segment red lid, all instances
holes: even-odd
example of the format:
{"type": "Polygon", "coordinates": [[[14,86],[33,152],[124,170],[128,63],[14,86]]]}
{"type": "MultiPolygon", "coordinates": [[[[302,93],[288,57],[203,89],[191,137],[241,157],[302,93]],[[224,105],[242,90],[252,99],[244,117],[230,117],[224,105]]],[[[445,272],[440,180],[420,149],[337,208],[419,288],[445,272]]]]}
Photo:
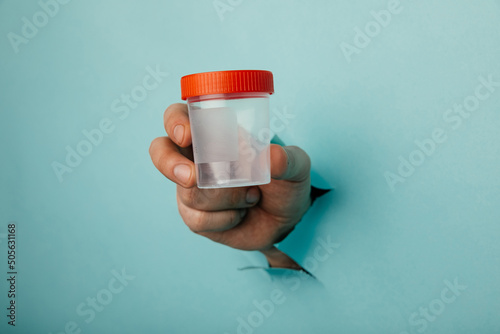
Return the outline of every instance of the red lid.
{"type": "Polygon", "coordinates": [[[274,94],[273,80],[273,76],[270,71],[256,70],[235,70],[233,71],[223,71],[199,73],[185,76],[181,78],[181,89],[182,99],[185,100],[190,97],[203,95],[216,94],[222,94],[244,92],[262,92],[274,94]]]}

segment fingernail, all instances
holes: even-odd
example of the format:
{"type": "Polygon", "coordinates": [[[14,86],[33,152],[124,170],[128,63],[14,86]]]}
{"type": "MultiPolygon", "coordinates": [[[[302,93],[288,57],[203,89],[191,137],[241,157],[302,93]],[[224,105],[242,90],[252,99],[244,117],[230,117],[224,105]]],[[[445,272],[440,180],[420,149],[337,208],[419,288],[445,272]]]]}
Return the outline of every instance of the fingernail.
{"type": "Polygon", "coordinates": [[[180,164],[182,165],[179,165],[175,166],[173,172],[176,178],[182,183],[186,184],[190,180],[191,174],[191,169],[189,166],[180,164]]]}
{"type": "Polygon", "coordinates": [[[247,214],[248,210],[247,209],[243,209],[241,210],[240,211],[240,217],[242,218],[247,214]]]}
{"type": "Polygon", "coordinates": [[[260,194],[258,189],[254,187],[249,189],[246,195],[246,202],[250,204],[252,204],[258,201],[260,197],[260,194]]]}
{"type": "Polygon", "coordinates": [[[181,144],[183,140],[184,136],[184,126],[182,125],[176,125],[174,129],[174,137],[177,143],[177,144],[181,144]]]}

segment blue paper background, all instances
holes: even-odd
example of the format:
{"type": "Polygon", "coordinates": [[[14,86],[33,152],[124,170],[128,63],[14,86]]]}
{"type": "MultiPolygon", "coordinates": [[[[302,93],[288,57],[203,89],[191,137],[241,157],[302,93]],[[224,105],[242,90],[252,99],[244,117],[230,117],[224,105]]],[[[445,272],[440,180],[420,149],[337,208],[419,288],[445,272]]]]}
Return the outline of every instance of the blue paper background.
{"type": "Polygon", "coordinates": [[[112,333],[500,333],[500,172],[500,90],[498,86],[459,127],[443,118],[446,112],[475,92],[480,76],[500,82],[500,1],[400,0],[400,12],[349,62],[341,50],[342,42],[353,44],[356,29],[374,20],[369,12],[387,9],[388,1],[307,1],[222,0],[230,9],[219,16],[212,1],[72,1],[59,7],[57,14],[16,52],[7,34],[22,34],[23,16],[31,20],[42,9],[37,1],[0,0],[0,144],[2,155],[0,182],[0,267],[5,278],[7,222],[16,222],[18,243],[17,319],[15,329],[7,325],[7,280],[0,282],[1,333],[57,333],[61,332],[112,333]],[[180,77],[189,73],[228,69],[268,69],[274,72],[276,94],[270,99],[274,110],[287,110],[296,115],[279,135],[287,143],[302,146],[312,158],[316,184],[336,189],[318,200],[294,233],[280,245],[317,277],[317,281],[285,271],[240,270],[236,268],[262,264],[262,257],[221,246],[189,232],[177,212],[174,185],[155,170],[147,151],[152,138],[164,135],[162,113],[169,104],[180,101],[180,77]],[[414,142],[428,139],[438,127],[448,138],[392,192],[383,173],[397,173],[400,155],[406,159],[418,148],[414,142]],[[107,118],[113,130],[60,182],[53,170],[53,161],[64,163],[67,145],[74,149],[85,138],[81,131],[95,129],[107,118]],[[134,109],[114,113],[112,103],[142,84],[149,68],[169,73],[134,109]],[[78,306],[89,298],[106,297],[110,281],[123,269],[133,277],[92,320],[77,313],[78,306]],[[456,280],[464,288],[451,303],[443,303],[442,291],[456,280]],[[321,262],[317,258],[318,237],[337,244],[333,254],[321,252],[321,262]],[[255,305],[282,292],[268,316],[255,305]],[[420,308],[438,310],[425,320],[420,308]]]}

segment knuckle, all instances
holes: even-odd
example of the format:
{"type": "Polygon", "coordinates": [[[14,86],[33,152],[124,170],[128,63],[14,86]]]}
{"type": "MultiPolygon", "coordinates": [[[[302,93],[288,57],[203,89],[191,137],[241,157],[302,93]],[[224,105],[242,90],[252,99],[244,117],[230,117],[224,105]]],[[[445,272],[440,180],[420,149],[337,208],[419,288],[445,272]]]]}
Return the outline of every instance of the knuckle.
{"type": "Polygon", "coordinates": [[[214,201],[220,200],[220,193],[221,195],[220,189],[204,189],[198,191],[197,205],[203,208],[208,209],[211,205],[214,201]]]}
{"type": "Polygon", "coordinates": [[[166,109],[164,115],[165,118],[167,118],[175,109],[177,105],[177,103],[176,103],[169,105],[166,109]]]}
{"type": "Polygon", "coordinates": [[[231,217],[231,225],[235,225],[239,223],[242,219],[239,210],[233,210],[231,217]]]}
{"type": "Polygon", "coordinates": [[[207,201],[215,200],[219,196],[220,192],[220,189],[206,189],[204,190],[203,191],[204,197],[205,197],[207,201]]]}
{"type": "Polygon", "coordinates": [[[167,174],[168,173],[170,164],[167,154],[163,153],[159,155],[158,155],[154,164],[157,168],[160,171],[165,174],[167,174]]]}
{"type": "Polygon", "coordinates": [[[157,150],[157,147],[162,145],[165,139],[165,137],[158,137],[153,140],[150,146],[149,151],[153,164],[155,165],[157,169],[163,173],[164,173],[169,170],[168,169],[169,163],[168,155],[168,151],[162,150],[157,150]]]}
{"type": "Polygon", "coordinates": [[[167,128],[168,130],[168,126],[170,122],[171,116],[173,113],[174,109],[173,106],[175,105],[170,105],[165,111],[163,117],[164,122],[166,130],[167,128]]]}
{"type": "Polygon", "coordinates": [[[191,189],[187,189],[182,187],[178,185],[177,188],[177,193],[178,201],[182,202],[183,204],[187,205],[190,203],[190,199],[191,195],[190,196],[191,189]]]}
{"type": "Polygon", "coordinates": [[[238,206],[239,203],[240,205],[241,197],[241,192],[239,191],[231,191],[228,196],[228,203],[230,207],[234,207],[238,206]]]}
{"type": "Polygon", "coordinates": [[[202,228],[203,224],[202,223],[201,218],[189,214],[183,209],[181,205],[178,205],[178,210],[186,226],[194,233],[198,234],[202,232],[202,228]]]}
{"type": "Polygon", "coordinates": [[[161,137],[156,137],[151,143],[149,149],[149,153],[151,157],[153,157],[155,150],[156,146],[160,143],[161,139],[162,141],[161,137]]]}
{"type": "Polygon", "coordinates": [[[204,213],[202,212],[196,212],[196,213],[192,215],[187,223],[187,225],[192,232],[199,234],[199,233],[204,231],[206,226],[206,218],[204,213]]]}
{"type": "Polygon", "coordinates": [[[196,189],[198,188],[194,188],[189,190],[186,197],[186,200],[188,204],[194,208],[201,209],[203,209],[205,204],[206,204],[202,194],[196,189]]]}
{"type": "Polygon", "coordinates": [[[184,104],[180,103],[174,103],[167,107],[164,114],[164,119],[165,123],[167,123],[172,115],[174,115],[176,112],[177,111],[184,107],[184,104]]]}
{"type": "MultiPolygon", "coordinates": [[[[176,195],[176,196],[178,211],[182,218],[185,223],[187,222],[187,216],[185,211],[186,209],[184,205],[182,204],[181,197],[178,191],[176,195]]],[[[178,186],[177,188],[179,188],[178,186]]]]}

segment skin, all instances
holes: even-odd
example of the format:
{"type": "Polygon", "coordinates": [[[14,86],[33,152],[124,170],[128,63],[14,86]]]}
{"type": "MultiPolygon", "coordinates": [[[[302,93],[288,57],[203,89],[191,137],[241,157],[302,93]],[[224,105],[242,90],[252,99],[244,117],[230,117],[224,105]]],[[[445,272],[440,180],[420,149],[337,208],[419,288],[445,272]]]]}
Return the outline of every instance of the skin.
{"type": "Polygon", "coordinates": [[[303,150],[295,146],[281,146],[272,144],[270,148],[271,162],[271,184],[249,187],[210,189],[199,189],[196,185],[195,167],[192,159],[191,134],[187,104],[173,104],[167,108],[164,114],[164,125],[168,136],[154,139],[150,147],[150,156],[157,169],[166,177],[177,185],[177,200],[179,212],[185,223],[193,232],[225,245],[242,250],[258,250],[265,255],[271,267],[301,269],[297,263],[273,246],[291,232],[311,205],[310,192],[310,158],[303,150]]]}

